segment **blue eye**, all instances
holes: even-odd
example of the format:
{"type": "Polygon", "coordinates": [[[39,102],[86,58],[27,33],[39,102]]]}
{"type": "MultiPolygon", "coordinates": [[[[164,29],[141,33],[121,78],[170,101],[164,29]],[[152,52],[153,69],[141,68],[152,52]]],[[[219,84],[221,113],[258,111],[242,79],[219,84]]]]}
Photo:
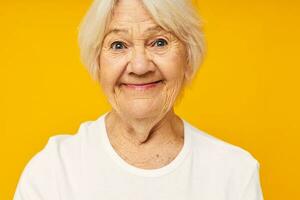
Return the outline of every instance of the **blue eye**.
{"type": "Polygon", "coordinates": [[[113,49],[123,49],[123,47],[125,47],[124,43],[120,41],[116,41],[112,43],[110,47],[113,49]]]}
{"type": "Polygon", "coordinates": [[[154,47],[156,43],[158,47],[159,45],[159,47],[167,45],[169,43],[164,39],[156,39],[158,40],[154,41],[153,45],[154,47]]]}

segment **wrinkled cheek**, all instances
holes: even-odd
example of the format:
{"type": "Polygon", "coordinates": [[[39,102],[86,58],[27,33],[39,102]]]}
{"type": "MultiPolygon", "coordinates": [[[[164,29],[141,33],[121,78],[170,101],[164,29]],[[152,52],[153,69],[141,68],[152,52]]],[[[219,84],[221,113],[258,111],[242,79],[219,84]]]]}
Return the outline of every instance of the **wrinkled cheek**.
{"type": "Polygon", "coordinates": [[[109,98],[108,100],[110,104],[116,111],[120,113],[121,112],[120,107],[121,109],[121,103],[124,102],[124,99],[122,99],[122,92],[119,86],[114,86],[116,87],[113,87],[108,98],[109,98]]]}
{"type": "Polygon", "coordinates": [[[115,105],[116,95],[116,94],[120,93],[118,89],[119,88],[116,88],[113,82],[110,81],[112,80],[106,79],[103,77],[100,79],[100,83],[102,91],[106,97],[109,103],[113,106],[115,105]]]}
{"type": "Polygon", "coordinates": [[[178,81],[173,81],[165,86],[165,87],[161,94],[162,94],[163,98],[163,105],[162,112],[165,112],[170,110],[173,106],[181,90],[182,85],[182,81],[180,80],[176,80],[178,81]]]}
{"type": "Polygon", "coordinates": [[[120,101],[121,92],[120,88],[116,86],[115,88],[114,86],[113,93],[113,94],[111,98],[113,99],[111,100],[117,103],[119,99],[120,101]]]}
{"type": "Polygon", "coordinates": [[[109,100],[112,104],[118,98],[119,98],[121,92],[120,88],[118,84],[118,76],[119,78],[121,71],[122,73],[122,66],[118,65],[117,66],[115,62],[107,62],[104,69],[101,70],[103,70],[101,74],[103,79],[102,83],[101,81],[102,87],[105,91],[107,98],[109,98],[109,100]]]}

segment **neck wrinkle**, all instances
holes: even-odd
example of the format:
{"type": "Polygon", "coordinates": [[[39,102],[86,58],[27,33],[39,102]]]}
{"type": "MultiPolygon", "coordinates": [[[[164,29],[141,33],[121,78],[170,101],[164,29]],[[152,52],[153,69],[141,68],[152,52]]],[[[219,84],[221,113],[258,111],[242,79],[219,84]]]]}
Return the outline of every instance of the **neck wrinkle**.
{"type": "Polygon", "coordinates": [[[180,136],[182,139],[183,126],[181,121],[179,117],[175,114],[173,108],[161,119],[148,119],[148,121],[144,121],[138,120],[133,124],[128,121],[124,120],[113,110],[107,115],[106,123],[109,137],[112,141],[112,143],[121,145],[125,143],[130,144],[137,147],[153,145],[161,145],[168,142],[176,140],[180,136]]]}

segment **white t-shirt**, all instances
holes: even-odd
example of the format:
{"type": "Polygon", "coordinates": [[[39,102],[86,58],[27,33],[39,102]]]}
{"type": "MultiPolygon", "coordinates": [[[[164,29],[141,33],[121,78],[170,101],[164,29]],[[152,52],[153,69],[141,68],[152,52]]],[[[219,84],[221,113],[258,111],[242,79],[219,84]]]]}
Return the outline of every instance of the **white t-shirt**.
{"type": "Polygon", "coordinates": [[[104,117],[108,114],[106,113],[94,121],[88,121],[81,124],[78,132],[74,135],[61,134],[51,137],[45,147],[30,160],[23,171],[15,192],[14,200],[263,200],[259,174],[259,163],[250,153],[243,149],[216,138],[194,127],[184,120],[184,144],[176,158],[170,164],[158,169],[141,169],[129,164],[119,156],[110,144],[106,131],[104,117]]]}

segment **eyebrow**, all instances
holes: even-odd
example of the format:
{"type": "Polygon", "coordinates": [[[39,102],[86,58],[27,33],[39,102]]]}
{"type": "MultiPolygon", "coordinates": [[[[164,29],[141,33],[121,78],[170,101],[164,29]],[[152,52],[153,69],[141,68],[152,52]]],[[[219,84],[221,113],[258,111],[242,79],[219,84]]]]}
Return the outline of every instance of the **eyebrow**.
{"type": "MultiPolygon", "coordinates": [[[[157,25],[155,26],[153,26],[148,28],[143,32],[146,33],[148,34],[146,35],[150,35],[156,32],[161,32],[165,31],[161,26],[157,25]]],[[[130,32],[126,29],[117,28],[113,28],[111,29],[105,34],[104,38],[110,34],[115,34],[124,33],[128,34],[130,32]]]]}

